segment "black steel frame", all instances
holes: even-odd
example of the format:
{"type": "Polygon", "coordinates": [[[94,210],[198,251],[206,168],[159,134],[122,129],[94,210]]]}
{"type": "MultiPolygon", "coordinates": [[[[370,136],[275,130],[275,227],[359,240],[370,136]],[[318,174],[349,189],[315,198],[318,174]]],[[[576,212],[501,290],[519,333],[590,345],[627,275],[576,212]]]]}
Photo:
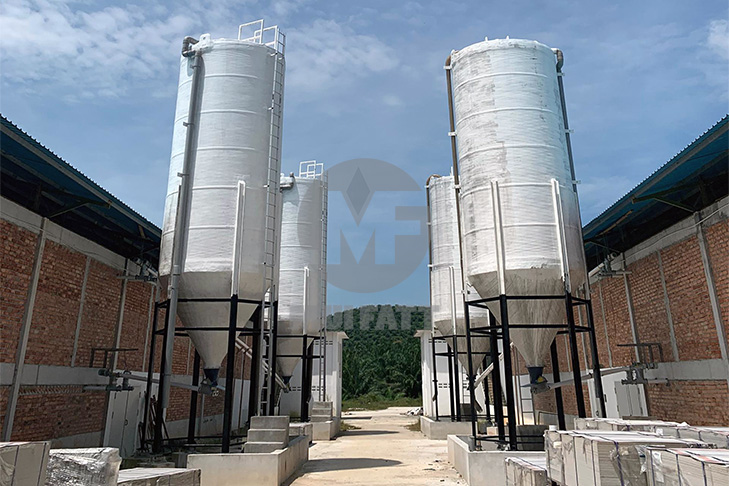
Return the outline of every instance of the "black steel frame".
{"type": "MultiPolygon", "coordinates": [[[[491,377],[494,396],[495,416],[497,431],[497,436],[479,434],[475,409],[474,381],[475,377],[472,361],[468,359],[468,382],[471,404],[471,431],[476,447],[480,448],[480,441],[492,441],[511,450],[518,450],[518,446],[529,441],[532,437],[525,435],[517,437],[513,373],[510,343],[510,329],[534,329],[557,328],[559,334],[568,334],[570,356],[578,413],[578,417],[586,417],[586,411],[577,343],[577,333],[588,333],[590,338],[594,383],[600,409],[600,416],[605,417],[605,405],[592,308],[590,300],[576,297],[566,291],[564,295],[502,295],[470,301],[464,298],[467,352],[470,359],[472,352],[472,343],[473,335],[484,335],[490,338],[493,366],[491,377]],[[564,300],[567,324],[548,324],[544,323],[516,324],[509,324],[508,302],[521,300],[564,300]],[[491,313],[490,326],[470,327],[470,307],[477,307],[488,310],[487,303],[499,302],[500,322],[496,321],[491,313]],[[501,340],[504,359],[505,388],[503,394],[506,399],[507,417],[503,415],[500,361],[497,353],[499,340],[501,340]],[[587,315],[587,327],[575,324],[574,309],[584,305],[587,315]]],[[[560,428],[565,429],[565,420],[561,387],[554,388],[557,407],[558,420],[560,428]]],[[[550,351],[555,384],[560,381],[558,354],[555,342],[553,342],[550,351]]]]}
{"type": "MultiPolygon", "coordinates": [[[[258,408],[257,390],[262,356],[258,337],[263,333],[260,317],[262,305],[271,305],[269,301],[263,302],[259,300],[242,299],[235,294],[228,298],[179,298],[178,302],[200,302],[229,304],[229,326],[203,327],[175,327],[174,337],[189,337],[189,331],[204,332],[216,332],[227,331],[228,335],[224,397],[223,430],[221,435],[207,436],[195,436],[195,428],[197,417],[197,407],[198,391],[191,390],[187,441],[187,445],[194,445],[197,439],[221,438],[220,448],[223,453],[229,453],[232,440],[241,438],[232,432],[232,421],[234,396],[236,339],[239,335],[253,336],[249,396],[248,422],[258,408]],[[253,328],[241,327],[237,325],[238,304],[253,304],[258,306],[250,318],[253,323],[253,328]]],[[[164,326],[158,330],[159,310],[169,308],[169,299],[155,303],[150,347],[143,423],[141,433],[141,448],[146,449],[151,441],[151,449],[153,453],[162,453],[165,440],[162,438],[163,426],[161,400],[156,401],[156,419],[152,440],[146,437],[153,380],[156,342],[157,335],[162,336],[162,344],[160,370],[164,370],[167,345],[174,346],[174,342],[168,344],[167,331],[169,324],[169,314],[165,311],[164,326]]],[[[278,313],[278,301],[273,302],[272,345],[275,354],[278,313]]],[[[194,386],[199,385],[200,371],[200,357],[196,350],[195,355],[192,382],[194,386]]],[[[158,390],[163,389],[166,379],[163,373],[160,373],[158,390]]],[[[276,374],[276,359],[272,360],[270,373],[276,374]]],[[[270,392],[269,404],[273,405],[275,385],[270,392]]],[[[177,439],[167,439],[168,442],[177,439]]]]}
{"type": "MultiPolygon", "coordinates": [[[[458,363],[458,355],[467,355],[466,351],[458,351],[457,338],[466,338],[466,335],[448,335],[435,337],[431,331],[432,374],[433,374],[432,382],[434,387],[435,405],[435,415],[434,419],[437,421],[447,416],[440,415],[438,405],[438,383],[436,357],[446,357],[448,365],[449,393],[449,398],[450,412],[449,417],[452,422],[461,422],[464,418],[461,411],[460,387],[457,383],[459,370],[458,363]],[[441,341],[446,343],[448,349],[444,352],[436,352],[436,341],[441,341]]],[[[485,418],[488,422],[492,421],[488,383],[484,380],[485,406],[485,414],[476,414],[477,418],[485,418]]],[[[486,351],[483,362],[485,367],[491,353],[486,351]]]]}

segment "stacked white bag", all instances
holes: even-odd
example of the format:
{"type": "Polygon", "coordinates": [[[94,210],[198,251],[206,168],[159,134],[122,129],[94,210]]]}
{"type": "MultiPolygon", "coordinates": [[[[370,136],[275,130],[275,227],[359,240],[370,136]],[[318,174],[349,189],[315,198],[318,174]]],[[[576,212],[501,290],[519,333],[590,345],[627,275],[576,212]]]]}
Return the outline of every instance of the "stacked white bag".
{"type": "Polygon", "coordinates": [[[729,486],[729,449],[648,449],[646,468],[647,472],[648,486],[729,486]]]}

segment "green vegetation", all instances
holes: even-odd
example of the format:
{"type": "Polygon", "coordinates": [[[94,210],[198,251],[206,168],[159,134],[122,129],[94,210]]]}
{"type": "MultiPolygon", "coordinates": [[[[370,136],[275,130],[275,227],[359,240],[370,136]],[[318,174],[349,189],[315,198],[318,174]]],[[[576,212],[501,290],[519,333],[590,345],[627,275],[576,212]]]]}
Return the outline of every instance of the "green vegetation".
{"type": "Polygon", "coordinates": [[[328,329],[333,330],[338,329],[346,332],[349,338],[343,342],[343,409],[382,409],[392,406],[420,406],[421,383],[420,342],[413,334],[430,321],[429,307],[377,305],[361,307],[340,312],[328,317],[328,329]]]}
{"type": "Polygon", "coordinates": [[[411,431],[418,432],[422,431],[421,430],[421,424],[420,420],[416,420],[418,421],[412,423],[405,426],[405,428],[411,431]]]}
{"type": "Polygon", "coordinates": [[[376,393],[369,393],[362,396],[349,399],[343,399],[342,404],[343,411],[364,410],[382,410],[391,407],[415,407],[420,406],[422,402],[420,397],[406,397],[386,398],[376,393]]]}

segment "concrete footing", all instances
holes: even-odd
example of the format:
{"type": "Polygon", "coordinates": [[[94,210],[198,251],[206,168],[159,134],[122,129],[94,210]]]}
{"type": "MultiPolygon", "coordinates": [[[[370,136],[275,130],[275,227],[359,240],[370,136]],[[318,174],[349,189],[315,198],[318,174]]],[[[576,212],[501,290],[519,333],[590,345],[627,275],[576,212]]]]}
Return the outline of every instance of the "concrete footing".
{"type": "Polygon", "coordinates": [[[435,440],[446,440],[448,435],[471,435],[471,422],[469,421],[456,422],[449,419],[445,419],[437,421],[425,416],[420,416],[420,425],[421,431],[428,439],[435,440]]]}
{"type": "Polygon", "coordinates": [[[328,441],[333,439],[339,434],[340,426],[340,420],[336,417],[324,422],[314,422],[311,424],[313,427],[313,441],[328,441]]]}
{"type": "Polygon", "coordinates": [[[483,443],[484,447],[492,446],[494,450],[475,451],[470,448],[471,440],[470,436],[456,435],[447,436],[448,460],[463,477],[469,485],[473,486],[483,484],[489,484],[489,486],[506,486],[506,473],[504,460],[508,457],[545,457],[545,452],[513,451],[495,451],[496,445],[483,443]]]}
{"type": "Polygon", "coordinates": [[[309,441],[306,435],[292,437],[287,447],[269,453],[193,454],[188,455],[188,468],[201,469],[201,486],[279,486],[287,480],[292,474],[308,460],[309,452],[309,441]]]}

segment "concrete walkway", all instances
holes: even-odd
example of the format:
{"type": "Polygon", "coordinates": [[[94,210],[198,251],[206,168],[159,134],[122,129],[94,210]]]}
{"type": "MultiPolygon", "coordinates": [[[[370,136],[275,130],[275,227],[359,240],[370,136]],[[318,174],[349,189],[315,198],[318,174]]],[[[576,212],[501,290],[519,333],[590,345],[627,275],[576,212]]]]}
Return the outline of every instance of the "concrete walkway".
{"type": "Polygon", "coordinates": [[[373,486],[382,485],[411,485],[415,486],[444,485],[465,485],[466,483],[448,463],[446,441],[434,441],[426,439],[420,432],[410,431],[405,427],[418,421],[419,417],[404,415],[408,408],[395,407],[380,411],[364,411],[347,413],[342,418],[344,422],[361,429],[344,432],[335,441],[315,443],[310,450],[310,459],[286,485],[294,486],[363,485],[373,486]]]}

